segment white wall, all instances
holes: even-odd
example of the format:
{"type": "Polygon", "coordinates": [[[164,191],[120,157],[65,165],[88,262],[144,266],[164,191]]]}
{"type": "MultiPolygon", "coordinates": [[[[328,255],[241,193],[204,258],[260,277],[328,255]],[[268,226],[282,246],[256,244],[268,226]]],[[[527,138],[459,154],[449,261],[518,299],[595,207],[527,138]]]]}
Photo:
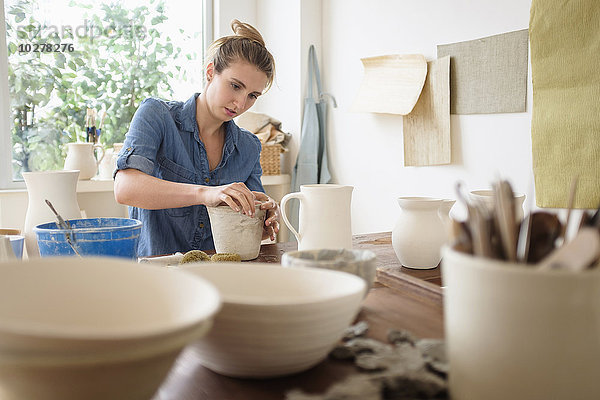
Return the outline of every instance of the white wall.
{"type": "Polygon", "coordinates": [[[321,18],[322,4],[321,0],[215,0],[214,31],[215,38],[231,34],[229,23],[234,18],[251,24],[259,30],[265,40],[268,50],[273,54],[276,64],[276,76],[272,87],[269,92],[259,98],[251,111],[266,113],[281,121],[283,130],[294,135],[288,148],[289,152],[282,155],[282,173],[290,174],[299,148],[303,101],[307,71],[308,46],[314,43],[319,58],[322,38],[321,32],[321,18]]]}
{"type": "Polygon", "coordinates": [[[319,55],[321,46],[321,0],[257,0],[257,21],[256,26],[264,37],[267,47],[274,57],[276,64],[276,78],[270,91],[260,98],[252,111],[266,113],[282,121],[282,129],[292,134],[293,138],[289,147],[290,151],[283,155],[282,173],[290,173],[294,164],[299,146],[303,106],[303,97],[307,72],[308,49],[310,44],[314,44],[319,55]]]}
{"type": "MultiPolygon", "coordinates": [[[[377,55],[421,53],[429,60],[437,58],[437,45],[473,39],[528,27],[530,0],[480,0],[476,2],[468,0],[440,0],[402,1],[372,0],[368,2],[355,0],[214,0],[218,9],[215,25],[220,25],[222,30],[215,30],[215,37],[229,33],[228,20],[235,18],[252,23],[260,30],[276,60],[277,74],[273,88],[257,102],[252,111],[267,113],[281,120],[284,129],[294,135],[290,152],[284,156],[283,173],[289,173],[294,163],[300,140],[303,100],[306,87],[308,46],[315,43],[325,90],[337,98],[338,108],[329,107],[328,144],[330,165],[335,183],[354,185],[353,204],[353,233],[390,231],[400,210],[395,199],[400,196],[413,195],[455,198],[454,187],[456,180],[463,180],[469,189],[487,188],[497,176],[509,178],[515,191],[525,192],[533,199],[530,127],[531,115],[531,76],[528,80],[527,113],[451,116],[452,164],[447,166],[403,167],[402,116],[381,114],[353,113],[349,110],[362,78],[362,64],[359,58],[377,55]]],[[[452,214],[460,217],[464,210],[457,204],[452,214]]]]}
{"type": "Polygon", "coordinates": [[[214,0],[213,12],[214,14],[213,22],[214,34],[214,39],[224,36],[233,35],[230,24],[233,19],[237,19],[243,22],[253,25],[256,23],[256,0],[250,0],[246,1],[240,0],[214,0]]]}
{"type": "MultiPolygon", "coordinates": [[[[328,146],[332,173],[336,182],[354,186],[353,203],[353,233],[390,231],[400,210],[395,199],[399,196],[430,196],[455,198],[454,185],[457,180],[463,180],[470,189],[487,188],[496,176],[508,178],[516,191],[529,193],[532,169],[530,126],[531,116],[531,76],[528,84],[527,113],[476,115],[451,115],[452,164],[447,166],[403,167],[402,116],[353,112],[349,111],[362,78],[361,58],[376,55],[421,53],[429,60],[438,58],[436,45],[474,39],[528,27],[530,0],[452,0],[391,1],[381,0],[322,0],[323,72],[326,90],[334,94],[338,103],[338,109],[330,109],[328,146]]],[[[456,216],[462,210],[453,210],[456,216]]]]}

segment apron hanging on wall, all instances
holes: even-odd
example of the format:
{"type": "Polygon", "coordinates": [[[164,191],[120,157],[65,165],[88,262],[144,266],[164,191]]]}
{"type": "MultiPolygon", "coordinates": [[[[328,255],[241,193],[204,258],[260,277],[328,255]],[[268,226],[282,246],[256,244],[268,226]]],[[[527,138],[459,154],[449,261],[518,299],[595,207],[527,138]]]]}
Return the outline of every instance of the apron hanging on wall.
{"type": "MultiPolygon", "coordinates": [[[[291,192],[298,192],[301,185],[307,184],[330,183],[331,177],[328,166],[327,153],[326,122],[328,97],[332,97],[333,107],[337,107],[335,98],[329,94],[323,92],[318,64],[313,44],[309,47],[307,93],[304,103],[304,112],[301,133],[301,143],[296,162],[292,173],[291,192]],[[317,92],[317,98],[314,97],[313,87],[316,80],[317,92]]],[[[292,202],[291,207],[290,220],[294,226],[298,227],[298,202],[292,202]]]]}

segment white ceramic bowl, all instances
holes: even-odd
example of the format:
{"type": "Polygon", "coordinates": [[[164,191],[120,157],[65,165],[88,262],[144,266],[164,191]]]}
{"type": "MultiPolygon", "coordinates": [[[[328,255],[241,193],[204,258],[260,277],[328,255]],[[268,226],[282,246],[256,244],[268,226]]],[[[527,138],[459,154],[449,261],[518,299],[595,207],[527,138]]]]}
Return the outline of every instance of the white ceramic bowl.
{"type": "Polygon", "coordinates": [[[9,262],[0,264],[0,386],[3,399],[150,399],[166,376],[180,351],[191,341],[203,335],[211,326],[213,317],[220,307],[220,297],[213,285],[198,277],[182,271],[138,264],[134,262],[112,258],[91,258],[58,257],[35,259],[24,262],[9,262]]]}
{"type": "Polygon", "coordinates": [[[204,366],[220,374],[237,377],[266,378],[286,375],[306,370],[323,360],[341,337],[344,331],[353,321],[358,312],[366,287],[364,280],[353,275],[336,271],[312,268],[283,268],[279,265],[255,263],[246,266],[235,263],[220,263],[216,266],[197,263],[181,267],[211,282],[220,290],[223,300],[223,308],[216,318],[212,331],[192,345],[204,366]]]}
{"type": "Polygon", "coordinates": [[[256,205],[254,217],[250,217],[244,214],[235,211],[227,205],[215,207],[207,207],[211,225],[211,230],[215,247],[216,253],[234,253],[239,254],[242,260],[251,260],[258,257],[260,250],[264,222],[266,214],[266,210],[260,210],[260,205],[256,205]]]}
{"type": "Polygon", "coordinates": [[[328,269],[351,273],[364,279],[368,290],[372,286],[376,273],[376,255],[372,252],[367,250],[327,249],[314,250],[294,251],[284,253],[281,259],[282,266],[287,267],[311,267],[328,269]]]}

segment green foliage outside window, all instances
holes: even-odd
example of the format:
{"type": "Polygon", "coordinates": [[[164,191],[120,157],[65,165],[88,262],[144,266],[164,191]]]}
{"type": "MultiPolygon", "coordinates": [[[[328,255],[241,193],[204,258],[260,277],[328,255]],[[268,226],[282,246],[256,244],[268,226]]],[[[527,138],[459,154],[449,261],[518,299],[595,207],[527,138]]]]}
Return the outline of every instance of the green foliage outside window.
{"type": "MultiPolygon", "coordinates": [[[[87,108],[106,110],[107,116],[103,123],[100,142],[107,147],[123,140],[135,111],[143,99],[151,96],[172,97],[173,91],[169,83],[170,78],[185,79],[185,73],[179,65],[172,66],[181,56],[181,48],[176,46],[170,37],[161,32],[161,26],[167,19],[163,2],[150,1],[150,8],[143,6],[127,9],[117,2],[100,4],[101,14],[87,14],[84,26],[80,20],[77,29],[66,30],[49,27],[34,19],[31,11],[36,0],[20,0],[6,9],[6,26],[9,63],[8,72],[12,114],[13,178],[20,179],[23,171],[61,169],[64,162],[66,142],[85,141],[85,121],[87,108]],[[55,46],[52,51],[23,51],[42,44],[55,46]],[[72,44],[70,52],[66,44],[72,44]]],[[[92,10],[92,3],[76,3],[72,1],[69,6],[92,10]]],[[[197,54],[186,54],[184,60],[194,59],[197,54]]],[[[101,112],[96,123],[101,120],[101,112]]]]}

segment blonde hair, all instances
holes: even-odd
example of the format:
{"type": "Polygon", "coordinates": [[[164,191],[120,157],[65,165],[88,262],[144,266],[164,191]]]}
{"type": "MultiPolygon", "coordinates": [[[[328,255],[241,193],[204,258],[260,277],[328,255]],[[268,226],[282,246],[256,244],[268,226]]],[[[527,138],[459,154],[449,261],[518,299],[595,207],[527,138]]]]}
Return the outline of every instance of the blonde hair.
{"type": "Polygon", "coordinates": [[[266,91],[271,87],[275,73],[275,64],[274,59],[270,52],[266,49],[264,41],[260,33],[251,25],[235,19],[230,24],[235,35],[222,37],[214,41],[210,46],[208,50],[205,64],[213,63],[215,72],[220,73],[232,63],[238,61],[245,61],[255,66],[267,75],[267,79],[266,91]]]}

